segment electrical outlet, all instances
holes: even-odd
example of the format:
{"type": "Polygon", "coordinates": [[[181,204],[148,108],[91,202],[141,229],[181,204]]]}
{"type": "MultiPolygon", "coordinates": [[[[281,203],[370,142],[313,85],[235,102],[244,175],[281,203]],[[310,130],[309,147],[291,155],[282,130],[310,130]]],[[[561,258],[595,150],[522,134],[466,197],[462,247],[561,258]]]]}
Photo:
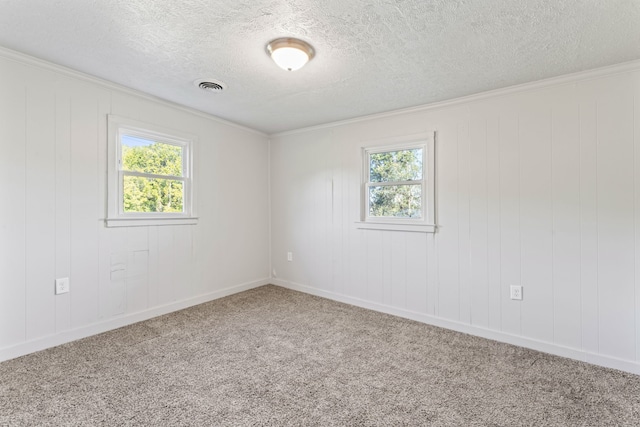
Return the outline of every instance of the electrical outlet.
{"type": "Polygon", "coordinates": [[[292,252],[287,252],[287,261],[291,262],[293,260],[293,256],[292,252]]]}
{"type": "Polygon", "coordinates": [[[511,285],[510,288],[510,296],[511,300],[522,300],[523,298],[523,287],[518,285],[511,285]]]}
{"type": "Polygon", "coordinates": [[[57,295],[67,293],[71,290],[70,289],[69,278],[61,278],[55,280],[55,294],[57,295]]]}

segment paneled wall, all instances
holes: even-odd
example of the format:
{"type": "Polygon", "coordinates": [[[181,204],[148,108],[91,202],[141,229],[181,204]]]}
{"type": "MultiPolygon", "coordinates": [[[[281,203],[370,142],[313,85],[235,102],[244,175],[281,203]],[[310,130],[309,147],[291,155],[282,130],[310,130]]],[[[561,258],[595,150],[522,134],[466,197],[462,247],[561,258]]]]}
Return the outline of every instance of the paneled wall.
{"type": "Polygon", "coordinates": [[[272,219],[272,264],[277,284],[487,337],[640,373],[640,160],[640,64],[545,84],[538,84],[448,104],[385,115],[274,136],[271,143],[272,219]],[[360,149],[367,141],[426,132],[437,131],[437,211],[439,230],[434,234],[356,229],[360,206],[360,149]],[[523,285],[524,301],[509,300],[509,285],[523,285]],[[287,262],[286,252],[293,251],[293,261],[287,262]]]}
{"type": "Polygon", "coordinates": [[[269,277],[268,192],[268,140],[262,134],[182,109],[6,51],[0,51],[0,360],[12,357],[266,283],[269,277]],[[195,177],[199,223],[193,226],[168,226],[105,228],[103,220],[106,212],[107,114],[114,114],[198,135],[195,156],[195,177]],[[71,292],[54,296],[54,279],[69,276],[71,292]]]}

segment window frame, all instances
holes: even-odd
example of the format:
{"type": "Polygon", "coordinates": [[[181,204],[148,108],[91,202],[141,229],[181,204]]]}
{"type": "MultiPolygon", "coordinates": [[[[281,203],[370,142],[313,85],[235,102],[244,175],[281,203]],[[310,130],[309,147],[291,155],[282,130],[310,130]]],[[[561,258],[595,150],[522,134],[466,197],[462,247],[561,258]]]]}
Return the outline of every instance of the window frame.
{"type": "Polygon", "coordinates": [[[357,228],[368,229],[398,231],[435,232],[437,228],[436,221],[436,210],[435,203],[436,199],[435,172],[435,131],[421,134],[368,142],[361,149],[362,172],[361,177],[361,196],[360,221],[356,223],[357,228]],[[421,217],[394,218],[390,217],[378,217],[370,215],[370,188],[378,186],[403,185],[421,185],[421,217]],[[414,181],[388,181],[383,183],[370,181],[370,158],[372,154],[396,151],[412,150],[421,147],[423,156],[422,163],[422,179],[414,181]]]}
{"type": "Polygon", "coordinates": [[[196,137],[193,135],[113,115],[108,115],[108,192],[106,226],[111,227],[159,225],[189,225],[196,224],[198,219],[195,212],[195,197],[193,173],[193,162],[196,137]],[[151,179],[156,178],[178,180],[183,182],[183,212],[124,212],[124,176],[137,176],[151,179]],[[133,171],[126,171],[122,169],[122,139],[124,135],[150,140],[170,145],[182,147],[182,158],[183,168],[181,177],[133,171]]]}

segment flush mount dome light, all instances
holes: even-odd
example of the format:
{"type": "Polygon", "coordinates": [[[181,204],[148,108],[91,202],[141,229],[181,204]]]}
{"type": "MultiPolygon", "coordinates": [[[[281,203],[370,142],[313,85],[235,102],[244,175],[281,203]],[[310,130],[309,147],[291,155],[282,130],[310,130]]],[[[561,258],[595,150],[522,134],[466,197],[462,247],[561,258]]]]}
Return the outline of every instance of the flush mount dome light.
{"type": "Polygon", "coordinates": [[[314,57],[315,52],[312,46],[301,40],[293,38],[281,38],[271,41],[266,47],[267,51],[276,64],[283,69],[290,71],[294,71],[300,69],[310,60],[314,57]]]}

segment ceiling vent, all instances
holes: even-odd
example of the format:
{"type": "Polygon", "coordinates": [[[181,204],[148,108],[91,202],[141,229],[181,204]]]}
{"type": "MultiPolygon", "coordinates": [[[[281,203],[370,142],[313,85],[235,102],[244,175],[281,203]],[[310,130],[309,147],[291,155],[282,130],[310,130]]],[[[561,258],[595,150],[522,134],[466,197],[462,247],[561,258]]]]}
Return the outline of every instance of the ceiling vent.
{"type": "Polygon", "coordinates": [[[219,80],[215,79],[205,78],[207,79],[199,79],[193,82],[198,87],[203,90],[216,93],[222,92],[223,90],[227,89],[227,85],[223,82],[219,80]]]}

